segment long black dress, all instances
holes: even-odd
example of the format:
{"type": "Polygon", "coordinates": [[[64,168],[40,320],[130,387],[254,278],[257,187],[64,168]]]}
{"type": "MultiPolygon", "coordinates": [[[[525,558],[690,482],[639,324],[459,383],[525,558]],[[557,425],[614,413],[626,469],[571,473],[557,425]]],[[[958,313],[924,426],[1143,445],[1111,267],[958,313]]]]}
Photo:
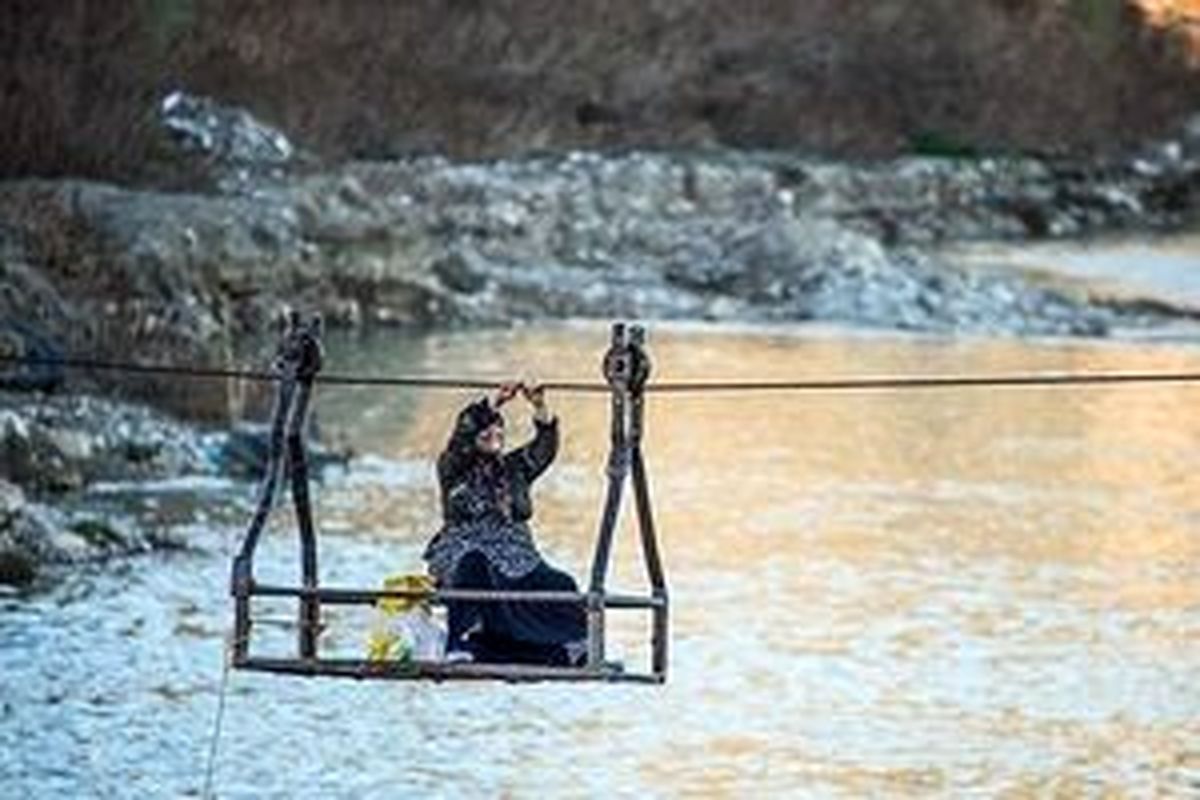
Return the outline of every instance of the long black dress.
{"type": "MultiPolygon", "coordinates": [[[[477,435],[500,417],[485,399],[468,406],[460,413],[451,439],[437,462],[444,525],[427,546],[424,556],[439,585],[447,588],[536,591],[577,591],[573,577],[546,564],[536,548],[527,522],[532,515],[531,484],[547,469],[556,456],[558,445],[558,421],[536,422],[536,435],[527,445],[503,455],[487,455],[476,448],[477,435]]],[[[585,654],[586,623],[582,608],[571,604],[527,602],[452,602],[448,604],[448,650],[469,651],[478,662],[577,664],[585,654]]]]}

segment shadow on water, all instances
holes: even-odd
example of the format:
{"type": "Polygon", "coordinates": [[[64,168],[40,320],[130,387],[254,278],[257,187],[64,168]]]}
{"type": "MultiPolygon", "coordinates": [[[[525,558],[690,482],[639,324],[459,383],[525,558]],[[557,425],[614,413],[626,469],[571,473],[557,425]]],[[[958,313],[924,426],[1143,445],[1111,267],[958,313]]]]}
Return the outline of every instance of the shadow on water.
{"type": "MultiPolygon", "coordinates": [[[[1159,386],[860,394],[655,397],[648,408],[648,456],[675,606],[672,680],[665,688],[385,685],[233,675],[217,776],[220,797],[681,796],[1063,794],[1183,795],[1200,791],[1200,580],[1200,409],[1196,388],[1159,386]]],[[[137,559],[73,577],[51,594],[0,603],[0,743],[6,792],[15,796],[196,796],[200,791],[229,615],[226,561],[253,487],[202,490],[195,502],[227,511],[177,520],[200,549],[137,559]]],[[[316,488],[324,580],[338,585],[375,585],[385,573],[413,569],[438,516],[431,464],[466,393],[329,388],[317,400],[325,424],[345,431],[361,458],[316,488]]],[[[1021,371],[1197,369],[1200,349],[1178,344],[908,338],[813,329],[785,332],[684,327],[651,332],[657,375],[665,379],[754,378],[1021,371]]],[[[540,371],[543,378],[596,380],[606,329],[584,325],[330,341],[328,371],[508,376],[540,371]]],[[[536,493],[538,537],[549,559],[579,574],[587,567],[601,495],[607,424],[604,397],[551,397],[564,423],[564,451],[536,493]]],[[[268,529],[259,561],[263,579],[293,580],[299,549],[286,512],[268,529]]],[[[361,653],[368,619],[333,611],[326,647],[361,653]]],[[[640,587],[641,567],[627,527],[616,548],[615,587],[640,587]]],[[[645,620],[622,616],[614,634],[628,659],[644,657],[645,620]]],[[[266,637],[269,646],[292,646],[291,609],[264,607],[279,623],[266,637]]],[[[513,438],[529,430],[521,412],[513,411],[513,438]]]]}

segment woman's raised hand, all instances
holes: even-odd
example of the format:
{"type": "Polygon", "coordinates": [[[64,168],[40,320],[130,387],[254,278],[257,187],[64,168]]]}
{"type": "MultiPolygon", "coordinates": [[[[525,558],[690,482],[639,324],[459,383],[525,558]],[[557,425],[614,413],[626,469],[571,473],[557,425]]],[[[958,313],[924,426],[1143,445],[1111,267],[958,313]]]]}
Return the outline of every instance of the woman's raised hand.
{"type": "Polygon", "coordinates": [[[522,393],[524,397],[530,404],[533,408],[535,419],[545,422],[550,421],[550,413],[545,400],[545,390],[544,386],[534,383],[527,383],[522,385],[522,393]]]}
{"type": "Polygon", "coordinates": [[[542,385],[535,383],[522,383],[520,387],[523,397],[532,405],[536,408],[544,405],[545,401],[545,391],[542,385]]]}
{"type": "Polygon", "coordinates": [[[546,404],[544,386],[533,382],[511,381],[501,384],[498,388],[492,404],[494,408],[499,408],[519,394],[529,402],[538,418],[548,417],[548,410],[546,404]]]}
{"type": "Polygon", "coordinates": [[[521,382],[517,381],[502,383],[498,388],[493,404],[494,408],[498,408],[511,400],[519,393],[524,394],[525,388],[521,382]]]}

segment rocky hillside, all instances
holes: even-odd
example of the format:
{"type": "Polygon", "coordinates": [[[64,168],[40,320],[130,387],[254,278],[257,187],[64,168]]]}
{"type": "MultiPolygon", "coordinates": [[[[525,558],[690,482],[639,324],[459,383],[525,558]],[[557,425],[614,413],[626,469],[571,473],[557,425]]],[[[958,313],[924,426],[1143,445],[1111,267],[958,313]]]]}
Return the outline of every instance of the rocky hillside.
{"type": "Polygon", "coordinates": [[[657,0],[642,2],[603,0],[361,0],[349,4],[308,0],[140,0],[55,2],[11,0],[0,7],[0,176],[162,177],[153,168],[162,152],[150,110],[168,91],[181,87],[243,105],[326,156],[376,159],[431,152],[468,159],[580,148],[798,148],[811,154],[886,155],[909,152],[1109,152],[1163,131],[1200,103],[1189,0],[745,0],[657,0]]]}

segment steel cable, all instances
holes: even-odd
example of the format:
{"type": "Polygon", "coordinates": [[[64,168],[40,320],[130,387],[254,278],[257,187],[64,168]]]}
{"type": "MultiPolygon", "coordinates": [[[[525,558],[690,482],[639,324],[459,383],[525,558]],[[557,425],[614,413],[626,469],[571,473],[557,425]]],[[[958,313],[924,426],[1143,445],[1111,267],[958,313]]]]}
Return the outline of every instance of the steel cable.
{"type": "MultiPolygon", "coordinates": [[[[1049,387],[1093,385],[1152,384],[1181,384],[1200,383],[1200,372],[1172,372],[1029,373],[978,375],[867,376],[840,378],[822,378],[776,381],[680,381],[650,382],[643,388],[647,394],[695,394],[718,393],[884,391],[1020,387],[1049,387]]],[[[89,358],[41,358],[0,355],[0,363],[78,370],[167,375],[186,378],[231,379],[257,381],[274,381],[280,377],[269,371],[145,364],[89,358]]],[[[491,389],[500,385],[502,380],[476,377],[356,375],[320,374],[314,379],[318,385],[404,387],[431,389],[491,389]]],[[[539,384],[549,391],[569,393],[607,393],[611,389],[606,383],[579,381],[548,381],[539,384]]]]}

